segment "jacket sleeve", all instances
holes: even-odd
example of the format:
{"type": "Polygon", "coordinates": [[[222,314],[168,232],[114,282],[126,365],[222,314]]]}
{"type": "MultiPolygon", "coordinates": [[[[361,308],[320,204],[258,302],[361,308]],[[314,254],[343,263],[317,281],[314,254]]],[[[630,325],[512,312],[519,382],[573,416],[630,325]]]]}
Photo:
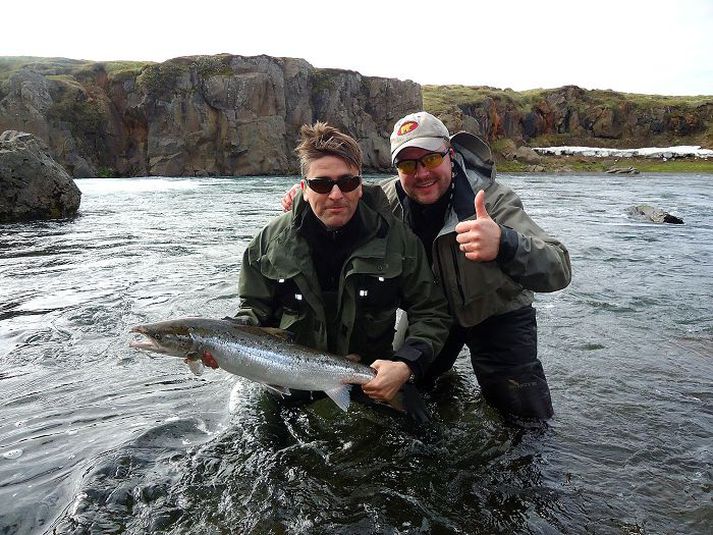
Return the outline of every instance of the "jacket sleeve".
{"type": "Polygon", "coordinates": [[[246,249],[243,256],[239,282],[239,289],[240,307],[235,316],[252,324],[262,326],[270,326],[274,315],[274,294],[273,281],[263,276],[259,268],[259,261],[261,254],[259,245],[261,234],[257,235],[246,249]]]}
{"type": "Polygon", "coordinates": [[[420,378],[442,348],[449,333],[452,321],[446,299],[440,286],[436,284],[421,242],[409,231],[405,232],[406,249],[414,252],[404,259],[401,290],[401,307],[408,315],[408,329],[406,339],[402,347],[396,351],[393,358],[406,362],[417,377],[420,378]]]}
{"type": "Polygon", "coordinates": [[[499,252],[496,260],[503,272],[526,289],[539,292],[552,292],[566,287],[571,282],[571,265],[568,251],[562,243],[546,234],[526,213],[519,197],[508,188],[494,200],[492,216],[501,227],[502,232],[499,252]]]}

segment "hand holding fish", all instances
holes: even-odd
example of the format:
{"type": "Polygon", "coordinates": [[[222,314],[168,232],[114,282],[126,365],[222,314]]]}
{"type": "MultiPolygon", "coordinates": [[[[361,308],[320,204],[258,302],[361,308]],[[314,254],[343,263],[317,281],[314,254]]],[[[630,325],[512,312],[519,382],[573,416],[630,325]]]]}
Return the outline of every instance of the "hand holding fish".
{"type": "Polygon", "coordinates": [[[376,360],[370,366],[377,371],[376,377],[362,386],[363,392],[373,399],[380,401],[391,401],[411,375],[411,371],[407,364],[401,361],[376,360]]]}

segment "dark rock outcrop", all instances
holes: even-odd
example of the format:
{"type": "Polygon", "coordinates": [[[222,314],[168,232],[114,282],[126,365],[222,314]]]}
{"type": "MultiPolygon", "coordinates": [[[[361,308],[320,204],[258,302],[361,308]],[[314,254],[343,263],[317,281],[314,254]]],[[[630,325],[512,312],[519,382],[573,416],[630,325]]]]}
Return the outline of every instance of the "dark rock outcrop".
{"type": "Polygon", "coordinates": [[[0,222],[22,221],[27,220],[65,218],[75,215],[80,205],[81,193],[70,176],[51,156],[48,148],[41,140],[29,133],[9,130],[0,134],[0,222]]]}
{"type": "Polygon", "coordinates": [[[404,114],[422,108],[421,87],[413,82],[362,76],[356,72],[332,69],[316,69],[304,60],[263,56],[249,57],[225,55],[176,58],[159,64],[136,64],[90,63],[71,60],[46,60],[16,65],[0,91],[0,130],[10,128],[28,130],[46,140],[57,160],[75,176],[109,176],[164,175],[172,176],[281,174],[299,170],[295,151],[300,125],[322,119],[356,137],[364,151],[366,168],[384,170],[391,168],[388,137],[394,122],[404,114]]]}
{"type": "Polygon", "coordinates": [[[644,204],[629,207],[628,212],[636,216],[655,223],[660,223],[683,224],[684,222],[682,219],[675,216],[658,208],[653,207],[649,205],[644,204]]]}

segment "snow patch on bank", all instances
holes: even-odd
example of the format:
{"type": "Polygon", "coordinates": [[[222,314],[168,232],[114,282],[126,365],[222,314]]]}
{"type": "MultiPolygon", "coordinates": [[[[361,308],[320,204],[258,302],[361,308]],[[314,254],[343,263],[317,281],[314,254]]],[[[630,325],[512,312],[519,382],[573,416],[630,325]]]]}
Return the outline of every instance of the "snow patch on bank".
{"type": "Polygon", "coordinates": [[[534,147],[532,150],[539,154],[546,155],[579,155],[589,157],[608,157],[627,158],[636,157],[668,159],[684,157],[693,157],[706,159],[713,158],[713,150],[708,149],[704,149],[699,146],[676,146],[664,148],[652,147],[633,149],[600,148],[590,147],[561,146],[559,147],[534,147]]]}

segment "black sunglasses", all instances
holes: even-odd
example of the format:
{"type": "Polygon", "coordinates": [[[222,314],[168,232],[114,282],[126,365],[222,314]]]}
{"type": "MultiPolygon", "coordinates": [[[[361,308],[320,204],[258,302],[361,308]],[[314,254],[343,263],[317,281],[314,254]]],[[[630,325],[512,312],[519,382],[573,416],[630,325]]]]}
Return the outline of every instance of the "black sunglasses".
{"type": "Polygon", "coordinates": [[[405,174],[410,175],[415,173],[417,169],[417,164],[420,163],[425,168],[431,170],[436,168],[442,164],[446,155],[449,153],[450,149],[448,149],[442,153],[434,152],[426,154],[420,158],[416,159],[406,159],[395,162],[397,169],[405,174]]]}
{"type": "Polygon", "coordinates": [[[348,175],[347,176],[343,176],[336,180],[333,180],[329,178],[306,178],[305,180],[309,188],[319,194],[326,194],[330,193],[335,185],[344,193],[350,192],[356,189],[361,183],[362,176],[356,175],[352,176],[348,175]]]}

